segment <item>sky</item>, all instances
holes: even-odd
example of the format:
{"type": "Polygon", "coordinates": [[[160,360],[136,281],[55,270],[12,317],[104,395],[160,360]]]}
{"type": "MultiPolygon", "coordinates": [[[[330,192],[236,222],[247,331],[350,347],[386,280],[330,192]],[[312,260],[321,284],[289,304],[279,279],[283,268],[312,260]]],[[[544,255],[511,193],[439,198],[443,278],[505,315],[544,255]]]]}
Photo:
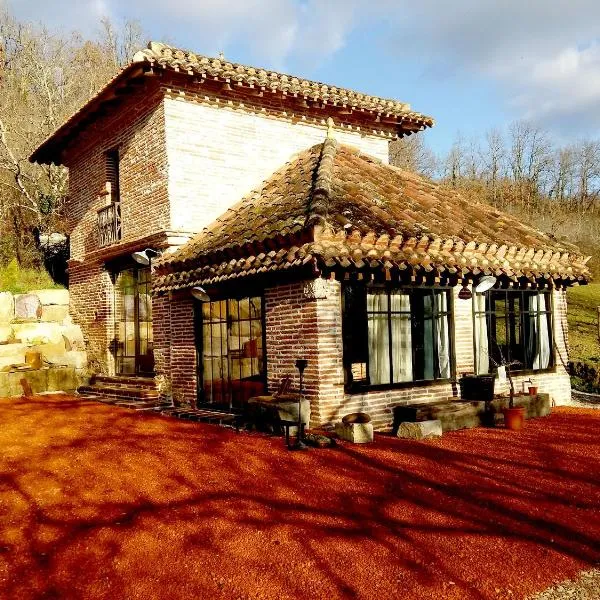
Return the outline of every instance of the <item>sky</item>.
{"type": "Polygon", "coordinates": [[[528,119],[547,130],[559,144],[600,135],[600,0],[418,0],[279,0],[2,0],[17,17],[67,31],[76,29],[92,35],[98,28],[99,19],[105,16],[116,22],[136,19],[151,39],[160,40],[203,54],[216,55],[222,51],[228,60],[274,69],[331,84],[410,103],[413,109],[434,117],[437,125],[425,134],[427,144],[440,153],[448,150],[459,133],[466,140],[519,119],[528,119]]]}

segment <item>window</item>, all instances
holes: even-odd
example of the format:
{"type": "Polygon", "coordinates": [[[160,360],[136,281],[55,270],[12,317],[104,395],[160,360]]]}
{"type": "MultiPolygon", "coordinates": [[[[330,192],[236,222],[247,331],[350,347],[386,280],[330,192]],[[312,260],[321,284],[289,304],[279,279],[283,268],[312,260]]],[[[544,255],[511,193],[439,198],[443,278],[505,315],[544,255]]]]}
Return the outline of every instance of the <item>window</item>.
{"type": "Polygon", "coordinates": [[[344,290],[344,359],[348,384],[355,386],[387,386],[417,381],[430,381],[450,378],[452,374],[451,339],[451,296],[447,289],[412,288],[398,289],[360,285],[347,285],[344,290]]]}
{"type": "Polygon", "coordinates": [[[474,294],[475,347],[476,367],[479,374],[487,373],[494,370],[498,365],[511,363],[511,371],[548,369],[553,366],[552,338],[551,297],[549,292],[537,292],[514,290],[494,290],[483,294],[474,294]]]}
{"type": "Polygon", "coordinates": [[[111,202],[115,203],[120,201],[119,176],[119,153],[118,149],[114,149],[107,152],[105,156],[106,180],[110,187],[111,202]]]}

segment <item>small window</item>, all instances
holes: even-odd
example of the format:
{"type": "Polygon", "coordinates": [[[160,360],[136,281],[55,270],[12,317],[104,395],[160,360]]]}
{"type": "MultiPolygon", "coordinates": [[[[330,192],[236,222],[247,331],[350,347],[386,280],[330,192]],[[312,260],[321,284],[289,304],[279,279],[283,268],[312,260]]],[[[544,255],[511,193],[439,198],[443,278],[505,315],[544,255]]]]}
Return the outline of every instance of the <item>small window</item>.
{"type": "Polygon", "coordinates": [[[509,364],[511,371],[540,370],[551,368],[554,364],[551,297],[550,292],[537,292],[517,290],[493,290],[484,294],[474,294],[475,347],[476,367],[478,374],[493,372],[498,365],[509,364]]]}
{"type": "Polygon", "coordinates": [[[352,387],[401,385],[410,382],[451,379],[453,371],[451,345],[451,298],[449,290],[428,288],[389,288],[359,285],[346,285],[344,292],[344,357],[347,383],[352,387]]]}
{"type": "Polygon", "coordinates": [[[109,187],[112,202],[120,202],[119,169],[119,152],[117,148],[107,151],[105,157],[106,181],[109,187]]]}

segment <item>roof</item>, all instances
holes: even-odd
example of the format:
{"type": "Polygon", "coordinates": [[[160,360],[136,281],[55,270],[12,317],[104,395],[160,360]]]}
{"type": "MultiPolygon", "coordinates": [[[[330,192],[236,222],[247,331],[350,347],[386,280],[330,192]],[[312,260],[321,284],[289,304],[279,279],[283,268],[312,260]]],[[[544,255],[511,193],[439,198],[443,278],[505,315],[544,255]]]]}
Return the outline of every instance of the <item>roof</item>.
{"type": "Polygon", "coordinates": [[[484,203],[468,200],[452,189],[387,164],[328,137],[325,142],[301,152],[276,172],[258,189],[249,194],[203,231],[173,254],[163,257],[156,266],[155,289],[164,290],[218,283],[229,279],[312,264],[321,270],[419,269],[441,273],[493,273],[498,275],[557,278],[575,280],[588,278],[587,259],[572,245],[558,240],[484,203]]]}
{"type": "Polygon", "coordinates": [[[141,73],[167,72],[188,77],[193,86],[203,89],[219,84],[218,93],[233,97],[237,94],[250,94],[254,102],[261,103],[259,96],[266,93],[269,106],[273,96],[301,112],[318,111],[322,119],[323,107],[328,109],[326,116],[333,116],[338,123],[370,122],[374,129],[395,129],[399,136],[408,135],[434,125],[433,118],[412,110],[409,104],[395,100],[382,98],[266,69],[229,62],[222,58],[208,57],[157,42],[150,42],[147,48],[136,53],[131,63],[124,68],[81,108],[53,133],[32,153],[30,160],[36,162],[60,162],[60,152],[79,129],[91,121],[105,103],[123,100],[129,79],[138,78],[141,73]],[[115,91],[120,95],[115,101],[115,91]]]}

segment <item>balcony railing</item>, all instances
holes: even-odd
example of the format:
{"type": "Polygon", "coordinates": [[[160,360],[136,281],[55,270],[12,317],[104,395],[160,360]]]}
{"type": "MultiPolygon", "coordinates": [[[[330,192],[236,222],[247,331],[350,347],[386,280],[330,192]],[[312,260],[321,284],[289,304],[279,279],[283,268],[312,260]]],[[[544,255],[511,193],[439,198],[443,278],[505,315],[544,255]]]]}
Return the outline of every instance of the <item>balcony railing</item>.
{"type": "Polygon", "coordinates": [[[101,208],[98,212],[98,222],[99,246],[104,247],[115,243],[121,240],[122,233],[121,226],[121,218],[120,203],[114,202],[105,207],[101,208]]]}

